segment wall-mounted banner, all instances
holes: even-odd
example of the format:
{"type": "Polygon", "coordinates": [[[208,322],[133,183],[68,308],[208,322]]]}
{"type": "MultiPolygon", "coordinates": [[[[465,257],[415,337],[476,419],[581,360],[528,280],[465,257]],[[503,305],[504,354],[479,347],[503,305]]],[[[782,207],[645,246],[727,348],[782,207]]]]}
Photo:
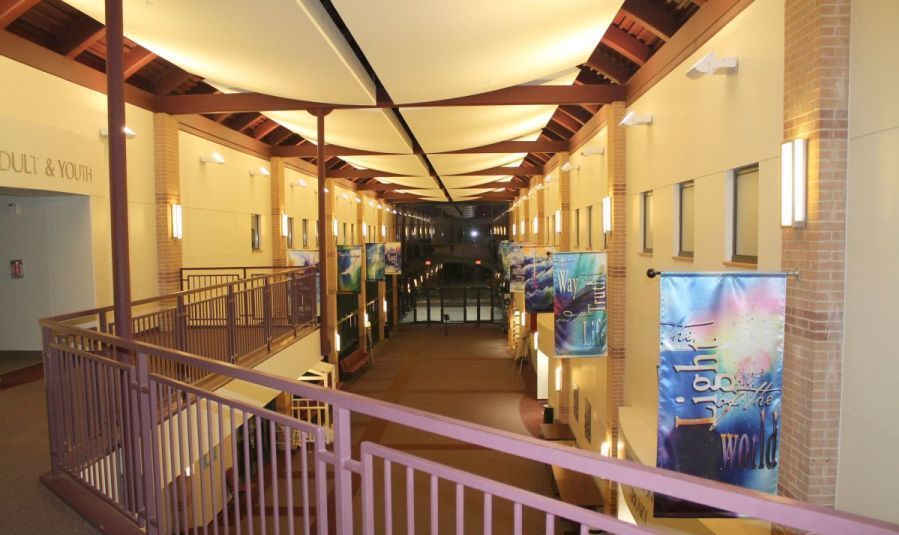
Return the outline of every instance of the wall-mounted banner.
{"type": "MultiPolygon", "coordinates": [[[[786,274],[736,273],[663,273],[661,279],[659,410],[657,466],[773,494],[777,490],[779,434],[780,430],[786,274]]],[[[661,495],[655,495],[655,516],[698,517],[731,515],[723,512],[661,495]]]]}
{"type": "Polygon", "coordinates": [[[288,265],[292,267],[311,267],[318,266],[319,260],[319,254],[317,250],[288,249],[287,252],[288,265]]]}
{"type": "Polygon", "coordinates": [[[366,253],[366,281],[380,281],[385,279],[385,248],[384,243],[365,243],[366,253]]]}
{"type": "Polygon", "coordinates": [[[524,267],[526,255],[525,248],[525,244],[517,243],[510,243],[506,250],[504,260],[507,264],[507,277],[510,282],[510,291],[515,292],[519,292],[524,291],[524,267]]]}
{"type": "Polygon", "coordinates": [[[577,357],[604,356],[607,352],[606,271],[607,261],[605,252],[555,253],[552,258],[554,305],[555,357],[577,357]]]}
{"type": "Polygon", "coordinates": [[[401,242],[388,242],[384,244],[385,246],[385,255],[386,259],[385,270],[385,275],[400,275],[402,271],[401,266],[402,257],[401,252],[401,242]]]}
{"type": "Polygon", "coordinates": [[[527,312],[541,313],[553,311],[553,286],[552,263],[552,254],[555,248],[543,246],[528,246],[524,248],[525,253],[524,262],[524,280],[525,308],[527,312]]]}
{"type": "Polygon", "coordinates": [[[337,245],[337,270],[338,274],[337,281],[337,290],[340,292],[361,292],[362,266],[362,245],[337,245]]]}

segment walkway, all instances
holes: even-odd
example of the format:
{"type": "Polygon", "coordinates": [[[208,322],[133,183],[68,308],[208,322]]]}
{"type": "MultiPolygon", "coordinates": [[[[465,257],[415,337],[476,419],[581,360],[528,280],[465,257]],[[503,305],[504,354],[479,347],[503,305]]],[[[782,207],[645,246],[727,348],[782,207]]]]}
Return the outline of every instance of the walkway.
{"type": "MultiPolygon", "coordinates": [[[[449,336],[444,336],[443,326],[404,326],[375,350],[375,365],[359,377],[346,383],[344,389],[360,394],[525,435],[530,434],[522,418],[522,406],[529,420],[533,420],[535,402],[526,398],[524,382],[516,373],[505,345],[506,339],[497,326],[449,325],[449,336]]],[[[546,495],[552,496],[551,475],[545,465],[413,430],[362,416],[356,416],[353,422],[355,445],[363,440],[375,442],[422,457],[546,495]]],[[[428,480],[416,478],[416,532],[425,532],[430,518],[428,511],[428,480]]],[[[453,488],[440,488],[440,532],[453,533],[455,528],[453,488]]],[[[466,533],[481,532],[481,493],[468,492],[466,500],[466,533]]],[[[512,505],[496,500],[494,504],[494,534],[511,531],[512,505]]],[[[395,532],[404,533],[405,509],[405,489],[398,484],[393,501],[395,532]]],[[[544,533],[543,516],[525,514],[526,533],[544,533]]],[[[398,471],[393,481],[403,480],[398,471]]],[[[376,511],[384,506],[376,503],[376,511]]]]}

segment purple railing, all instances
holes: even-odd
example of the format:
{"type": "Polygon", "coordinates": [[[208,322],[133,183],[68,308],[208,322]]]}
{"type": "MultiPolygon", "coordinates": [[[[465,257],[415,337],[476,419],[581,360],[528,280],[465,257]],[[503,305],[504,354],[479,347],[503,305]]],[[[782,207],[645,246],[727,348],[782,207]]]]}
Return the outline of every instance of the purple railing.
{"type": "MultiPolygon", "coordinates": [[[[278,533],[331,534],[413,532],[438,533],[438,527],[449,522],[456,534],[472,530],[555,533],[573,529],[584,535],[594,528],[616,533],[661,533],[663,528],[627,524],[613,517],[365,441],[353,456],[351,418],[354,413],[526,459],[806,531],[827,534],[861,533],[872,534],[899,533],[899,526],[846,513],[613,458],[332,389],[326,389],[232,364],[229,358],[204,357],[88,328],[72,318],[96,317],[96,311],[42,320],[51,460],[50,480],[67,477],[81,483],[111,512],[145,533],[278,533]],[[243,398],[188,383],[188,379],[213,376],[331,405],[334,437],[329,441],[322,422],[306,421],[257,406],[243,398]],[[360,499],[354,501],[354,480],[359,482],[360,499]]],[[[175,294],[176,310],[225,298],[225,322],[238,326],[236,294],[260,288],[257,281],[238,290],[232,287],[198,298],[175,294]]],[[[288,317],[293,306],[288,295],[280,305],[271,293],[278,281],[262,282],[261,314],[247,315],[246,325],[268,321],[273,332],[276,317],[288,317]]],[[[201,322],[212,322],[219,305],[209,305],[212,311],[201,322]]],[[[265,337],[249,339],[264,345],[265,337]]]]}

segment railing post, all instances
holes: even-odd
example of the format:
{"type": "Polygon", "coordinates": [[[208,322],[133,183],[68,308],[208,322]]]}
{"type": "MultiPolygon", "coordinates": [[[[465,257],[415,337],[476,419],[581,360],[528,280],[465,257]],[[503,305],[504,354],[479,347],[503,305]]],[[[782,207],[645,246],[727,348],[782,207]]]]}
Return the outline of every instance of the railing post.
{"type": "MultiPolygon", "coordinates": [[[[351,535],[353,531],[353,505],[352,472],[346,465],[351,462],[352,442],[350,422],[351,415],[349,410],[339,407],[334,407],[334,441],[333,452],[335,456],[335,491],[336,533],[343,535],[351,535]]],[[[323,506],[322,511],[327,511],[323,506]]]]}
{"type": "Polygon", "coordinates": [[[234,284],[228,286],[226,302],[226,321],[227,343],[227,348],[229,360],[233,364],[236,360],[236,314],[235,307],[234,284]]]}
{"type": "Polygon", "coordinates": [[[273,307],[270,281],[268,277],[265,277],[263,284],[263,326],[265,343],[268,350],[270,351],[273,333],[273,307]]]}
{"type": "Polygon", "coordinates": [[[182,351],[187,351],[187,315],[183,295],[178,295],[176,299],[175,332],[175,336],[176,348],[182,351]]]}
{"type": "Polygon", "coordinates": [[[52,359],[53,351],[50,346],[52,341],[52,331],[44,326],[42,330],[43,348],[43,366],[45,378],[45,393],[47,400],[47,414],[50,454],[50,472],[53,477],[59,476],[59,431],[61,415],[58,392],[61,385],[56,366],[58,359],[52,359]]]}
{"type": "Polygon", "coordinates": [[[463,297],[462,307],[463,313],[463,323],[467,323],[467,287],[463,287],[462,289],[463,297]]]}
{"type": "Polygon", "coordinates": [[[139,440],[141,461],[140,466],[143,489],[143,503],[139,504],[139,514],[143,514],[146,521],[146,534],[151,535],[158,534],[159,526],[158,511],[156,505],[158,480],[155,475],[156,451],[155,416],[150,397],[150,383],[148,365],[148,355],[144,353],[136,353],[136,384],[138,404],[138,422],[133,422],[132,429],[138,429],[134,440],[139,440]]]}
{"type": "Polygon", "coordinates": [[[482,287],[477,287],[476,292],[476,322],[479,326],[481,322],[481,297],[480,295],[482,287]]]}

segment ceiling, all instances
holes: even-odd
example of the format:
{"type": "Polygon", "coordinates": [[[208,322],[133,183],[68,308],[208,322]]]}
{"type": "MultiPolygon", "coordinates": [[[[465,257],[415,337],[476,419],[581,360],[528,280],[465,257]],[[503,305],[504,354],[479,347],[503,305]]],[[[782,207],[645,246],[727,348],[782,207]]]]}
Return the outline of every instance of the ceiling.
{"type": "MultiPolygon", "coordinates": [[[[508,147],[492,152],[478,148],[508,141],[568,141],[598,111],[602,104],[557,104],[456,106],[434,101],[457,99],[523,86],[605,86],[625,84],[708,0],[455,0],[451,2],[328,0],[254,0],[251,7],[236,0],[124,0],[125,68],[127,83],[159,97],[251,93],[336,105],[366,105],[366,109],[335,109],[326,118],[325,142],[356,154],[327,157],[324,163],[330,176],[343,176],[393,202],[511,199],[530,176],[519,171],[542,167],[555,152],[514,151],[508,147]]],[[[105,71],[104,0],[0,0],[0,28],[97,70],[105,71]]],[[[316,118],[306,111],[258,111],[206,113],[207,118],[276,148],[293,150],[308,162],[318,164],[303,147],[316,144],[316,118]]]]}

